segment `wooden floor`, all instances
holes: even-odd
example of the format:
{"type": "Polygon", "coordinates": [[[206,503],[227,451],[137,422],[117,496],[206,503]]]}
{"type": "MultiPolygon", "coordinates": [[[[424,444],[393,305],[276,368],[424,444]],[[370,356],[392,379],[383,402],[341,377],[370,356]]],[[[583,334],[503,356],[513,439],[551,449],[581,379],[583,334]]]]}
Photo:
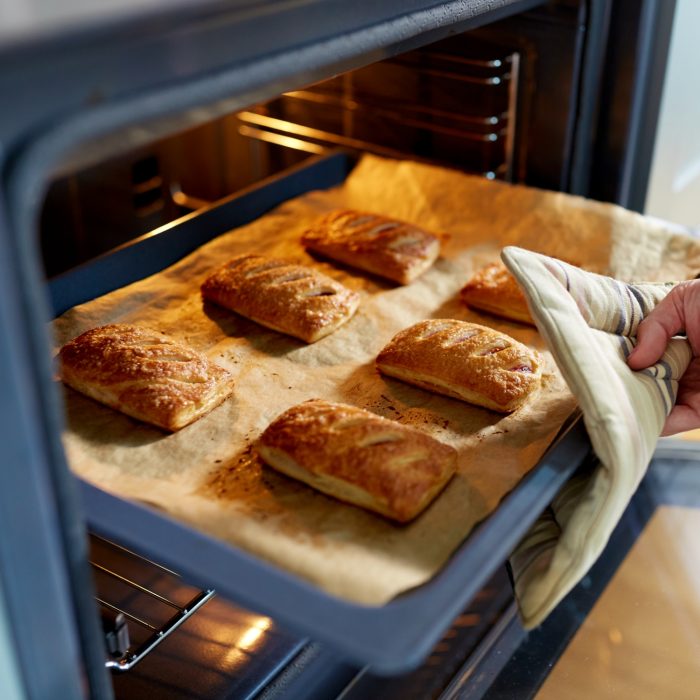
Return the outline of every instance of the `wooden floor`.
{"type": "Polygon", "coordinates": [[[675,438],[678,439],[688,440],[695,441],[700,441],[700,429],[695,429],[697,430],[693,430],[678,434],[675,438]]]}
{"type": "Polygon", "coordinates": [[[536,696],[537,700],[694,700],[700,697],[700,510],[671,506],[658,508],[620,568],[536,696]]]}

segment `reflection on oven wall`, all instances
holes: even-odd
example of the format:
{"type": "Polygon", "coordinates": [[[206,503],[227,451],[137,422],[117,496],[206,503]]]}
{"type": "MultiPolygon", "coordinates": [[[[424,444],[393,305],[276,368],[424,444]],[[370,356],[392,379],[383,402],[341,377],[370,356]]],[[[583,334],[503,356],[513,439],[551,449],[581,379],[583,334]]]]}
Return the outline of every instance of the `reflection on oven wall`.
{"type": "Polygon", "coordinates": [[[487,177],[562,190],[566,186],[574,101],[574,75],[580,40],[579,3],[563,3],[555,8],[547,6],[297,90],[152,144],[144,148],[58,179],[50,188],[41,216],[41,246],[49,278],[188,213],[314,156],[337,149],[431,162],[487,177]]]}

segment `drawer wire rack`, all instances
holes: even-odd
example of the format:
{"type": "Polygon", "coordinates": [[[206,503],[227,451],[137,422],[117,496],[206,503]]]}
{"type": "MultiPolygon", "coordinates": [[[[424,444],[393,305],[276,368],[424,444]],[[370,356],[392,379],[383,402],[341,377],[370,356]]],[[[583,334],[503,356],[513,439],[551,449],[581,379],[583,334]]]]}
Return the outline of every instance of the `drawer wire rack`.
{"type": "Polygon", "coordinates": [[[213,589],[195,589],[184,583],[178,574],[107,539],[90,534],[91,551],[90,562],[93,572],[96,589],[95,599],[100,609],[107,651],[106,668],[124,673],[132,668],[216,594],[213,589]]]}

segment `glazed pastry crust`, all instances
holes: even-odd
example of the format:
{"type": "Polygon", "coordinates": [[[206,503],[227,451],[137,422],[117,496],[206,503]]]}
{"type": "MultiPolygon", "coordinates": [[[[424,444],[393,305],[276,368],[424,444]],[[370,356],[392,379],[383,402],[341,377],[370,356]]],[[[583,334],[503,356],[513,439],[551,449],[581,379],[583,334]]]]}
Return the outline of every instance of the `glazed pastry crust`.
{"type": "Polygon", "coordinates": [[[211,362],[202,353],[148,329],[130,325],[114,324],[91,329],[64,345],[58,355],[60,377],[65,384],[98,401],[133,417],[171,431],[175,431],[191,423],[209,412],[227,398],[233,390],[233,378],[228,371],[211,362]]]}
{"type": "Polygon", "coordinates": [[[441,491],[455,472],[457,454],[454,449],[415,429],[378,416],[360,408],[318,400],[311,400],[291,408],[272,422],[259,439],[256,448],[263,460],[279,471],[336,498],[378,513],[402,523],[415,518],[441,491]]]}
{"type": "Polygon", "coordinates": [[[514,278],[502,262],[496,262],[479,269],[470,279],[460,292],[461,299],[470,307],[488,312],[501,317],[534,325],[525,297],[514,278]]]}
{"type": "Polygon", "coordinates": [[[327,276],[309,267],[291,263],[285,260],[246,254],[235,257],[207,278],[200,289],[203,297],[267,327],[299,338],[309,343],[315,342],[333,332],[352,317],[359,305],[359,295],[327,276]]]}
{"type": "Polygon", "coordinates": [[[503,413],[511,412],[526,402],[541,384],[541,368],[537,355],[529,348],[506,335],[480,325],[452,319],[430,319],[414,325],[398,333],[379,354],[376,361],[378,369],[383,373],[429,390],[456,398],[503,413]]]}
{"type": "Polygon", "coordinates": [[[318,219],[302,236],[302,242],[308,249],[351,266],[371,272],[402,284],[410,283],[434,264],[440,252],[441,236],[431,233],[411,224],[374,214],[349,210],[336,210],[318,219]]]}

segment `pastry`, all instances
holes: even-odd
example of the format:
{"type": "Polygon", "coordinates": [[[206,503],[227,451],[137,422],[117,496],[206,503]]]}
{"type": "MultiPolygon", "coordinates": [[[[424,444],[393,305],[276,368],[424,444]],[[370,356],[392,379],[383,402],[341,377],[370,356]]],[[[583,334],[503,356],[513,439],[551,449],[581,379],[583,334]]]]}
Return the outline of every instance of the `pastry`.
{"type": "Polygon", "coordinates": [[[461,299],[470,307],[488,312],[501,317],[534,325],[525,297],[514,278],[502,262],[488,264],[477,271],[462,289],[460,293],[461,299]]]}
{"type": "Polygon", "coordinates": [[[359,295],[327,276],[309,267],[294,264],[284,260],[254,255],[243,254],[235,257],[205,280],[201,288],[203,297],[267,327],[299,338],[309,343],[314,342],[333,332],[352,317],[359,304],[359,295]]]}
{"type": "Polygon", "coordinates": [[[508,336],[483,326],[452,319],[432,319],[420,322],[398,333],[379,354],[376,361],[378,369],[385,374],[433,391],[497,411],[506,413],[511,412],[527,401],[540,384],[541,368],[536,353],[508,336]]]}
{"type": "Polygon", "coordinates": [[[407,284],[415,279],[432,265],[440,253],[441,237],[410,224],[374,214],[349,210],[337,210],[329,213],[321,218],[302,235],[302,243],[309,249],[346,264],[369,271],[402,284],[407,284]]]}
{"type": "Polygon", "coordinates": [[[457,451],[418,430],[378,416],[360,408],[318,400],[312,400],[290,408],[269,425],[258,441],[257,450],[264,461],[277,470],[340,500],[374,511],[399,522],[406,522],[417,516],[440,492],[455,472],[457,451]]]}
{"type": "Polygon", "coordinates": [[[115,324],[95,328],[86,332],[64,345],[58,355],[60,377],[65,384],[90,397],[135,418],[172,431],[182,428],[210,411],[230,395],[233,388],[233,378],[228,371],[209,361],[206,356],[187,346],[171,340],[157,332],[136,326],[115,324]]]}

